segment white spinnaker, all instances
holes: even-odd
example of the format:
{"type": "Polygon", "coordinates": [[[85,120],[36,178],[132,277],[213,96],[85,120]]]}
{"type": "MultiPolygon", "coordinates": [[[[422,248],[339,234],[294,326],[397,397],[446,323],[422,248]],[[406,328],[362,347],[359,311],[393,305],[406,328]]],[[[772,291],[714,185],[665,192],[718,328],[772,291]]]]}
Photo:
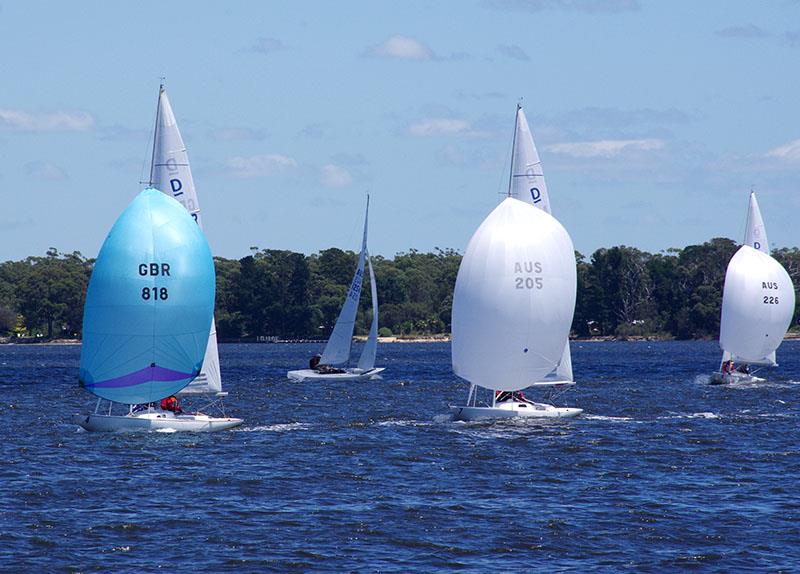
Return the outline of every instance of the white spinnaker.
{"type": "Polygon", "coordinates": [[[757,201],[755,193],[751,191],[749,199],[749,205],[744,244],[752,247],[766,254],[770,253],[769,245],[765,227],[757,201]]]}
{"type": "Polygon", "coordinates": [[[728,266],[724,285],[720,331],[720,347],[734,359],[753,364],[775,364],[774,352],[781,343],[793,317],[795,302],[794,289],[790,277],[783,267],[772,257],[747,245],[743,245],[732,258],[728,266]]]}
{"type": "Polygon", "coordinates": [[[367,237],[369,202],[368,197],[364,226],[361,250],[356,271],[336,323],[323,352],[320,363],[328,365],[338,365],[348,362],[350,354],[353,334],[363,280],[364,271],[367,248],[367,237]]]}
{"type": "Polygon", "coordinates": [[[373,368],[375,364],[377,348],[378,326],[378,308],[377,289],[373,269],[369,255],[367,255],[367,263],[370,281],[370,290],[372,302],[372,308],[373,316],[370,329],[367,340],[360,356],[358,364],[358,369],[368,370],[373,368]]]}
{"type": "MultiPolygon", "coordinates": [[[[190,168],[187,152],[165,89],[161,86],[159,92],[159,96],[154,138],[154,144],[150,179],[151,185],[163,193],[178,200],[187,210],[202,229],[202,223],[199,204],[190,168]]],[[[183,389],[180,394],[209,394],[221,392],[222,387],[215,322],[213,318],[204,361],[200,373],[191,384],[183,389]]]]}
{"type": "Polygon", "coordinates": [[[573,244],[567,232],[556,219],[544,212],[514,198],[507,198],[486,218],[470,240],[460,266],[455,286],[452,315],[452,358],[454,371],[458,376],[487,389],[518,390],[540,381],[555,370],[561,361],[574,313],[577,282],[573,244]]]}
{"type": "Polygon", "coordinates": [[[518,105],[517,110],[511,169],[510,195],[522,201],[535,205],[547,213],[551,213],[550,203],[541,163],[527,120],[522,107],[518,105]]]}

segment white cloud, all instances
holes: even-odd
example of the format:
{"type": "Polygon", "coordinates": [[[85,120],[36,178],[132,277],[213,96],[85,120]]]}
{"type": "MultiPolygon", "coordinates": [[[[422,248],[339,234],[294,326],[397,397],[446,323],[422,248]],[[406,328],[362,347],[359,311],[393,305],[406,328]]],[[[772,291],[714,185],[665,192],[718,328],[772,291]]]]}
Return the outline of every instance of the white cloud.
{"type": "Polygon", "coordinates": [[[653,151],[663,149],[665,145],[664,141],[659,139],[638,139],[636,140],[607,140],[561,143],[547,146],[547,150],[554,153],[583,158],[599,157],[604,158],[614,157],[626,152],[637,151],[653,151]]]}
{"type": "Polygon", "coordinates": [[[381,44],[370,48],[367,52],[368,55],[386,58],[390,58],[410,60],[431,60],[435,58],[433,51],[425,44],[409,36],[398,35],[394,35],[381,44]]]}
{"type": "Polygon", "coordinates": [[[352,177],[348,170],[340,166],[333,164],[327,164],[322,167],[322,172],[321,181],[326,187],[340,188],[349,186],[352,182],[352,177]]]}
{"type": "Polygon", "coordinates": [[[774,158],[789,162],[800,162],[800,139],[796,139],[786,144],[773,149],[767,152],[767,157],[774,158]]]}
{"type": "Polygon", "coordinates": [[[0,129],[35,132],[54,131],[86,131],[92,129],[95,125],[95,120],[91,115],[85,112],[59,112],[34,114],[18,110],[6,109],[0,109],[0,129]]]}
{"type": "Polygon", "coordinates": [[[25,164],[24,169],[27,176],[38,179],[49,181],[61,181],[69,179],[67,172],[62,168],[50,162],[38,160],[25,164]]]}
{"type": "Polygon", "coordinates": [[[464,134],[470,132],[470,124],[466,120],[443,118],[428,118],[412,123],[408,129],[408,133],[414,136],[425,136],[455,134],[464,134]]]}
{"type": "Polygon", "coordinates": [[[231,171],[233,176],[243,178],[263,177],[275,175],[281,172],[297,167],[297,162],[292,158],[278,154],[266,154],[246,157],[240,156],[233,157],[227,160],[226,165],[231,171]]]}

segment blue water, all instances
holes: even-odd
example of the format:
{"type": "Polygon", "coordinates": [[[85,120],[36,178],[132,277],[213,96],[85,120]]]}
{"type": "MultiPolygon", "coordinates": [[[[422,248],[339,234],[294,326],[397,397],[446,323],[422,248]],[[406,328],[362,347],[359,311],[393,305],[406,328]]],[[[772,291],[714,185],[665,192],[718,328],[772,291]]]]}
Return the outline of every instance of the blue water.
{"type": "Polygon", "coordinates": [[[77,387],[79,347],[0,346],[0,568],[4,571],[228,572],[345,571],[606,571],[610,570],[789,571],[800,569],[800,502],[796,493],[800,469],[800,342],[786,342],[779,351],[780,367],[769,374],[770,383],[740,388],[708,386],[701,377],[718,366],[719,350],[713,342],[574,343],[573,358],[579,386],[560,403],[584,408],[588,415],[570,422],[544,424],[526,421],[455,423],[443,420],[449,403],[464,401],[467,388],[450,372],[448,344],[393,344],[379,347],[379,364],[388,367],[382,381],[318,385],[289,383],[284,371],[304,365],[318,345],[222,345],[220,351],[230,413],[247,419],[239,430],[215,434],[96,434],[79,431],[67,421],[72,413],[87,410],[93,401],[77,387]]]}

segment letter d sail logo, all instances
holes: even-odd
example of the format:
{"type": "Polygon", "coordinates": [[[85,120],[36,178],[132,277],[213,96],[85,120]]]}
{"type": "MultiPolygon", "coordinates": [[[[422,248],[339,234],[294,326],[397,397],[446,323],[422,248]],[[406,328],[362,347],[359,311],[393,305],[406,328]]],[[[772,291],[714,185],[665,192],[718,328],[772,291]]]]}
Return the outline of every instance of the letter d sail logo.
{"type": "Polygon", "coordinates": [[[181,192],[182,186],[182,182],[178,179],[171,179],[170,181],[170,185],[174,196],[178,196],[183,194],[182,190],[181,192]]]}

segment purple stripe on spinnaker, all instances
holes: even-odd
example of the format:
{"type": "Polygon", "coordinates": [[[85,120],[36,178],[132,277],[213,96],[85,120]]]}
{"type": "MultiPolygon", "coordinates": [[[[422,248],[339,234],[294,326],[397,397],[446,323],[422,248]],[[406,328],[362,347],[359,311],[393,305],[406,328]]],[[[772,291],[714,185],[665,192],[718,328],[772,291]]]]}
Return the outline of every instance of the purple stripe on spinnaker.
{"type": "Polygon", "coordinates": [[[123,376],[95,383],[85,383],[84,387],[91,388],[120,388],[133,386],[154,381],[165,382],[169,382],[192,378],[194,373],[185,373],[157,366],[151,366],[123,376]]]}

